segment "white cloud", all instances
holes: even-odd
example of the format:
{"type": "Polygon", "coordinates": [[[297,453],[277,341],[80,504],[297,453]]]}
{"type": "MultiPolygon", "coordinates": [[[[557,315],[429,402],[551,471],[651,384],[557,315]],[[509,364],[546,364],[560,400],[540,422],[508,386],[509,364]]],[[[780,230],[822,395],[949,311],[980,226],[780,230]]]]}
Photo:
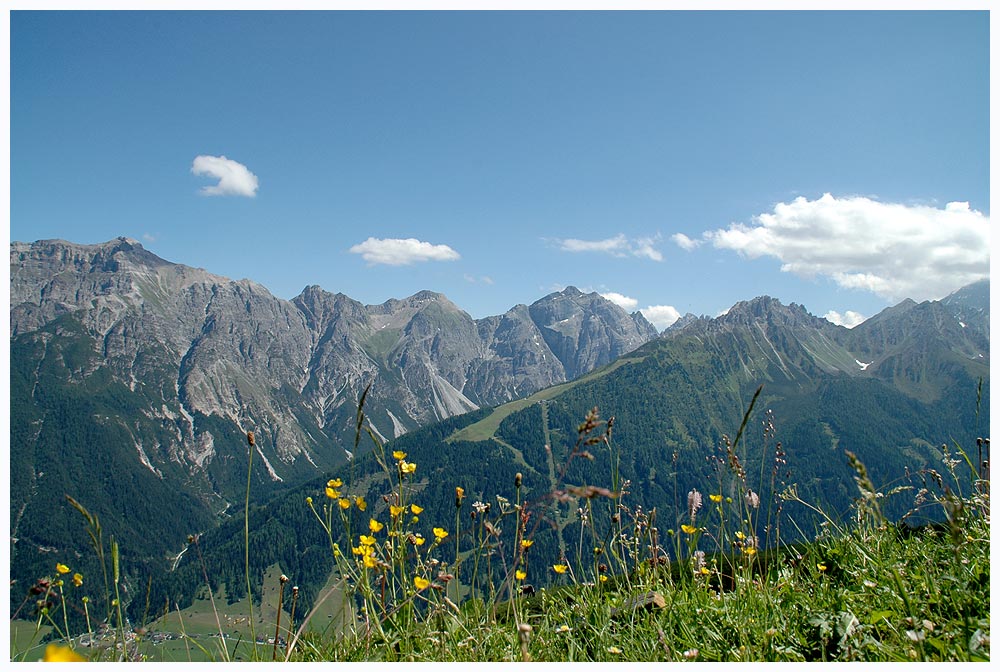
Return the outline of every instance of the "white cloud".
{"type": "Polygon", "coordinates": [[[701,245],[702,241],[692,239],[683,233],[676,233],[671,236],[671,240],[682,249],[686,251],[690,251],[701,245]]]}
{"type": "Polygon", "coordinates": [[[634,239],[629,239],[623,233],[611,238],[593,241],[576,239],[556,239],[555,241],[559,249],[565,252],[597,252],[610,254],[616,257],[623,257],[632,256],[646,258],[655,261],[662,261],[663,257],[656,247],[660,240],[659,235],[634,239]]]}
{"type": "Polygon", "coordinates": [[[865,316],[855,311],[849,310],[842,314],[833,310],[829,310],[824,316],[824,318],[834,324],[843,326],[849,329],[856,327],[867,319],[865,316]]]}
{"type": "Polygon", "coordinates": [[[609,301],[630,312],[634,311],[639,302],[635,299],[616,292],[608,292],[606,293],[601,293],[601,296],[609,301]]]}
{"type": "Polygon", "coordinates": [[[228,195],[234,195],[254,197],[258,188],[258,178],[245,165],[222,156],[215,156],[199,155],[193,160],[191,172],[196,175],[207,175],[218,180],[218,184],[202,187],[200,193],[207,196],[228,195]]]}
{"type": "Polygon", "coordinates": [[[951,291],[989,276],[989,217],[971,209],[967,203],[949,202],[944,209],[878,202],[864,197],[837,198],[826,194],[812,202],[801,196],[790,203],[778,203],[772,212],[754,216],[753,227],[740,223],[704,234],[716,247],[734,250],[749,257],[772,256],[782,261],[781,270],[805,277],[826,276],[844,288],[867,290],[894,302],[908,297],[915,300],[940,299],[951,291]]]}
{"type": "Polygon", "coordinates": [[[437,245],[411,238],[405,239],[379,239],[370,237],[363,242],[352,246],[349,251],[356,254],[361,254],[363,259],[371,265],[378,264],[383,264],[395,266],[407,265],[415,262],[456,260],[461,257],[456,251],[447,245],[437,245]]]}
{"type": "Polygon", "coordinates": [[[144,240],[151,243],[156,242],[157,238],[153,235],[147,232],[142,235],[143,240],[144,240]]]}
{"type": "Polygon", "coordinates": [[[470,274],[464,274],[463,276],[466,281],[471,284],[475,284],[480,283],[486,285],[494,285],[494,280],[489,276],[479,276],[478,278],[470,274]]]}
{"type": "Polygon", "coordinates": [[[661,331],[678,320],[681,316],[678,310],[672,306],[666,305],[660,305],[656,306],[648,306],[640,311],[646,319],[661,331]]]}

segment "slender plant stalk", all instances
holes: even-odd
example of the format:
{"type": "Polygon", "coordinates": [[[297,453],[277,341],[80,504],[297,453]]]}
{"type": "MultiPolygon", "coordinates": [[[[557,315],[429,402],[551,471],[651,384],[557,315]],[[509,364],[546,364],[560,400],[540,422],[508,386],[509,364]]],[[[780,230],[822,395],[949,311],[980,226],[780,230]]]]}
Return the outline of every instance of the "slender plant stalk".
{"type": "Polygon", "coordinates": [[[251,431],[247,433],[247,438],[249,446],[249,452],[245,507],[244,535],[245,549],[245,570],[249,616],[249,621],[251,636],[251,645],[253,653],[253,657],[256,661],[257,656],[256,651],[256,641],[255,628],[253,618],[253,605],[251,585],[249,555],[249,510],[252,467],[255,439],[253,432],[251,431]]]}

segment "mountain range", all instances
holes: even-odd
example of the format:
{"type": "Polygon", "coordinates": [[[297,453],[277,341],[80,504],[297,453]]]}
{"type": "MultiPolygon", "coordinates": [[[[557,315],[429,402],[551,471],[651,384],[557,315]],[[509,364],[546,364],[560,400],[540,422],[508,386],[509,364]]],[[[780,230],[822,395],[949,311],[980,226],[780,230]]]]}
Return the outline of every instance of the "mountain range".
{"type": "Polygon", "coordinates": [[[243,498],[248,460],[244,433],[252,429],[258,437],[252,478],[257,495],[294,485],[345,463],[354,447],[357,403],[363,389],[372,386],[365,406],[372,429],[386,439],[438,420],[511,400],[572,378],[608,362],[657,336],[657,330],[638,312],[631,314],[595,293],[585,294],[571,287],[500,315],[475,320],[442,295],[425,290],[405,299],[370,306],[312,285],[290,301],[277,298],[251,279],[236,281],[161,259],[134,240],[121,238],[93,246],[53,240],[11,244],[10,299],[12,445],[11,464],[13,563],[65,540],[77,516],[61,500],[63,492],[87,503],[124,538],[132,537],[152,559],[179,549],[188,532],[210,527],[216,515],[243,498]]]}
{"type": "MultiPolygon", "coordinates": [[[[961,289],[941,301],[901,303],[849,330],[767,296],[740,302],[719,318],[687,316],[661,335],[638,313],[630,314],[599,296],[568,288],[498,316],[474,320],[441,295],[428,292],[370,307],[313,286],[286,302],[249,280],[234,281],[159,259],[128,238],[90,246],[54,241],[11,244],[11,421],[12,575],[27,582],[61,551],[86,552],[78,515],[60,500],[65,492],[94,509],[139,565],[163,571],[168,556],[182,551],[186,535],[203,529],[206,561],[221,581],[232,570],[236,519],[225,522],[229,506],[241,508],[248,468],[246,430],[256,432],[253,491],[262,508],[255,509],[258,568],[274,563],[311,577],[305,595],[324,581],[321,539],[300,503],[332,474],[343,473],[354,446],[358,397],[371,384],[364,410],[374,433],[421,465],[419,482],[428,520],[450,519],[456,485],[486,502],[522,471],[526,496],[540,501],[555,488],[553,466],[568,460],[577,425],[593,406],[615,417],[616,458],[636,500],[664,515],[664,528],[676,521],[686,492],[718,482],[719,450],[734,436],[754,391],[762,385],[754,423],[741,446],[743,462],[769,475],[752,483],[765,501],[777,501],[780,489],[794,483],[802,493],[841,511],[856,491],[842,450],[856,452],[879,484],[940,463],[939,446],[954,441],[966,446],[989,427],[989,281],[961,289]],[[783,443],[787,468],[776,469],[774,437],[783,443]]],[[[580,529],[570,505],[542,510],[537,555],[556,560],[580,529]]],[[[566,471],[567,483],[599,483],[611,470],[610,455],[599,453],[566,471]]],[[[198,576],[188,557],[159,595],[176,602],[198,576]]],[[[374,502],[382,484],[369,454],[350,461],[374,502]]]]}

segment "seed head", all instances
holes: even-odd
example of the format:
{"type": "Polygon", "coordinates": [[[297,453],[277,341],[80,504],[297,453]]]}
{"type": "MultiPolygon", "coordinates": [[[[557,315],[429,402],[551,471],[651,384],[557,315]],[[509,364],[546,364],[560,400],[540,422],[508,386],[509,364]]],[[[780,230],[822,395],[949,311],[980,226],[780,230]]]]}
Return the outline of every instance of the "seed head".
{"type": "Polygon", "coordinates": [[[248,431],[246,435],[246,436],[249,446],[253,447],[255,444],[255,437],[253,431],[248,431]]]}

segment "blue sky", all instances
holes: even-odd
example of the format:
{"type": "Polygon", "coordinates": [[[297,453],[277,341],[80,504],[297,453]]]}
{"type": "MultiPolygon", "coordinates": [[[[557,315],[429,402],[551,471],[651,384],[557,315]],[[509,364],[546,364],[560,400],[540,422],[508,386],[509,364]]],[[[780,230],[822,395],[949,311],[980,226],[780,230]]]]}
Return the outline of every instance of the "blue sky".
{"type": "Polygon", "coordinates": [[[662,328],[678,313],[717,314],[740,300],[767,294],[841,321],[871,315],[903,298],[933,299],[989,273],[989,16],[981,12],[14,12],[10,16],[10,240],[60,238],[84,244],[131,236],[165,259],[227,276],[254,279],[285,299],[314,284],[371,304],[429,289],[443,293],[475,317],[498,314],[568,285],[605,294],[630,310],[642,310],[662,328]]]}

